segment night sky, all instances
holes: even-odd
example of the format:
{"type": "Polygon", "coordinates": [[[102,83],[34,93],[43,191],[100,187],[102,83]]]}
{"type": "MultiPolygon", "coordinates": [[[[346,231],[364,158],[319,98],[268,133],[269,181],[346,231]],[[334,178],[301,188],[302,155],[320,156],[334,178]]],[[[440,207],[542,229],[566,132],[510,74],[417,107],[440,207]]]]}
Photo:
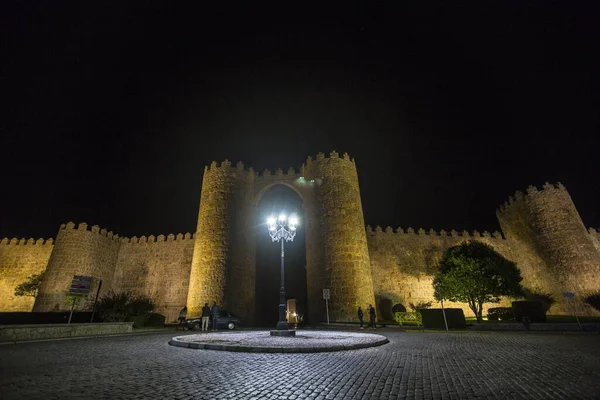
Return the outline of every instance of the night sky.
{"type": "Polygon", "coordinates": [[[129,237],[195,231],[203,170],[212,160],[240,160],[256,170],[299,167],[309,155],[335,150],[351,154],[357,162],[366,223],[428,229],[496,231],[495,209],[509,196],[531,184],[561,181],[569,190],[586,225],[600,227],[600,72],[598,9],[591,9],[593,2],[555,1],[460,4],[456,2],[394,2],[402,5],[349,5],[334,8],[310,7],[304,2],[259,8],[229,1],[222,9],[209,9],[205,2],[194,2],[194,7],[154,2],[104,4],[100,2],[4,1],[0,6],[0,92],[3,99],[1,133],[0,237],[54,237],[61,223],[85,221],[129,237]]]}

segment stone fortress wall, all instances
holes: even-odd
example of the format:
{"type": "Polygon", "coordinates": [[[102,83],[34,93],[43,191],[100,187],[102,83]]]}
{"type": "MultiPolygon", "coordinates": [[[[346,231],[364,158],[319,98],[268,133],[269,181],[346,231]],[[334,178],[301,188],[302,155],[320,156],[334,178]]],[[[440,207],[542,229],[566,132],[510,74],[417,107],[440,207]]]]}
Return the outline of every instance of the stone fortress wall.
{"type": "Polygon", "coordinates": [[[34,303],[34,298],[27,296],[14,296],[15,287],[25,281],[29,276],[43,272],[45,270],[53,248],[53,239],[18,239],[14,238],[10,239],[5,238],[0,241],[0,310],[5,311],[31,311],[34,303]]]}
{"type": "Polygon", "coordinates": [[[99,279],[102,283],[100,297],[110,291],[129,291],[135,294],[150,294],[156,302],[159,312],[171,320],[176,319],[182,306],[186,302],[194,238],[189,234],[125,238],[94,226],[90,227],[85,223],[75,224],[71,222],[61,226],[53,245],[53,240],[21,241],[3,239],[0,245],[0,311],[49,311],[66,310],[70,307],[65,303],[65,296],[74,275],[86,275],[95,277],[92,293],[78,309],[92,306],[99,279]],[[33,298],[14,296],[14,288],[32,274],[45,271],[39,294],[34,302],[33,298]]]}
{"type": "MultiPolygon", "coordinates": [[[[503,233],[441,231],[365,228],[355,160],[333,151],[328,157],[320,152],[314,160],[310,157],[299,169],[256,172],[239,162],[234,166],[227,160],[207,166],[204,173],[196,234],[122,238],[96,226],[68,224],[61,226],[55,241],[2,240],[0,247],[0,298],[0,310],[31,310],[32,299],[14,297],[14,287],[32,273],[47,270],[33,311],[65,310],[64,295],[74,275],[90,275],[103,280],[102,294],[110,290],[149,294],[156,299],[161,313],[174,321],[180,308],[187,304],[190,315],[198,314],[204,302],[217,302],[251,323],[254,315],[255,285],[255,237],[257,224],[256,207],[262,195],[275,185],[284,185],[295,191],[303,201],[305,220],[308,298],[311,321],[324,320],[324,304],[320,291],[327,287],[331,289],[330,313],[333,321],[353,320],[357,305],[377,304],[379,318],[391,318],[391,305],[433,301],[432,274],[444,250],[463,241],[479,240],[490,245],[503,255],[516,262],[522,273],[525,287],[551,292],[561,302],[553,307],[552,313],[572,312],[562,301],[562,292],[571,291],[581,295],[600,288],[600,233],[593,229],[586,230],[566,189],[560,184],[529,188],[526,194],[518,192],[496,211],[503,233]]],[[[447,304],[463,308],[466,315],[473,315],[465,304],[447,304]]],[[[594,313],[590,309],[578,304],[579,312],[594,313]]]]}

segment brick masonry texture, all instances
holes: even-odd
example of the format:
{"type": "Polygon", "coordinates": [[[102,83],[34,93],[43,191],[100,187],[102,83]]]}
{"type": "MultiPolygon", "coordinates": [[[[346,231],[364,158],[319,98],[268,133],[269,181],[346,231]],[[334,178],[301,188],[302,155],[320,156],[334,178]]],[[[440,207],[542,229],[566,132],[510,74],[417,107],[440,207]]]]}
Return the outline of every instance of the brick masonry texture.
{"type": "MultiPolygon", "coordinates": [[[[69,223],[61,227],[54,243],[48,242],[3,239],[0,245],[0,295],[0,311],[31,311],[32,299],[14,297],[14,287],[33,272],[47,270],[33,311],[65,310],[64,295],[74,275],[90,275],[103,280],[102,293],[112,290],[149,294],[156,299],[161,313],[170,321],[175,319],[180,308],[187,304],[190,316],[197,316],[203,303],[215,301],[251,325],[254,317],[256,267],[255,228],[258,224],[256,209],[263,194],[276,185],[288,186],[302,199],[305,217],[308,306],[311,322],[323,321],[325,317],[322,289],[331,288],[330,315],[332,321],[354,321],[357,306],[377,305],[379,319],[392,319],[391,306],[433,300],[431,281],[437,263],[446,248],[467,241],[478,240],[489,244],[506,257],[516,262],[522,273],[525,287],[551,292],[559,301],[550,311],[555,314],[572,313],[573,305],[566,305],[561,293],[571,291],[577,294],[574,305],[580,313],[599,315],[596,311],[581,304],[581,296],[600,288],[600,233],[592,228],[586,229],[568,192],[562,184],[546,184],[541,188],[529,187],[526,193],[518,192],[496,211],[502,233],[441,231],[365,227],[355,160],[346,153],[341,155],[334,151],[329,156],[319,153],[314,160],[311,156],[297,169],[256,172],[239,162],[234,167],[228,160],[205,167],[196,234],[122,238],[96,226],[69,223]]],[[[473,315],[466,305],[448,303],[452,307],[462,307],[467,315],[473,315]]],[[[510,300],[506,299],[498,305],[508,305],[510,300]]]]}
{"type": "Polygon", "coordinates": [[[598,369],[600,346],[597,334],[455,333],[429,333],[385,332],[390,342],[383,346],[359,350],[304,354],[257,354],[188,349],[168,346],[172,332],[161,334],[3,345],[1,350],[0,383],[3,399],[80,399],[84,398],[107,399],[153,398],[158,399],[403,399],[597,399],[600,388],[598,369]]]}

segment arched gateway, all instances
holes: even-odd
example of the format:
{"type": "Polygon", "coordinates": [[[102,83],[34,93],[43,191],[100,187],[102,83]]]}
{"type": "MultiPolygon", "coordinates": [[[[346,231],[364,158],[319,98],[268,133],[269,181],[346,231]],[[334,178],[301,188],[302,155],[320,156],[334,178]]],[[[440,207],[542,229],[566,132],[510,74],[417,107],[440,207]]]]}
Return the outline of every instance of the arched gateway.
{"type": "Polygon", "coordinates": [[[325,309],[322,298],[322,289],[331,288],[330,315],[332,320],[352,321],[358,305],[375,304],[368,249],[356,167],[354,161],[346,153],[341,157],[333,151],[329,158],[320,153],[314,161],[309,157],[298,173],[293,167],[286,173],[278,169],[274,175],[267,170],[259,174],[239,163],[234,168],[227,160],[219,165],[215,162],[205,168],[191,270],[187,306],[191,315],[199,314],[202,305],[208,301],[216,301],[249,321],[254,320],[256,267],[255,260],[256,249],[255,242],[256,209],[262,195],[274,185],[282,184],[295,191],[302,198],[305,214],[304,226],[306,235],[306,262],[309,317],[311,321],[323,321],[325,309]]]}

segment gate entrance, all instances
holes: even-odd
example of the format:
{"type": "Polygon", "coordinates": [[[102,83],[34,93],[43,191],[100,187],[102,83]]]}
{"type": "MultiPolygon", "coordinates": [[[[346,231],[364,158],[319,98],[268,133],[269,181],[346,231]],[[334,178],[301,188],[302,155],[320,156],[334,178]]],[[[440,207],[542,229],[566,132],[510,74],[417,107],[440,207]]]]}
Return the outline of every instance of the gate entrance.
{"type": "MultiPolygon", "coordinates": [[[[301,198],[291,189],[282,185],[275,185],[263,194],[257,206],[256,213],[256,277],[255,324],[274,326],[278,320],[279,291],[280,287],[280,243],[273,242],[267,230],[265,222],[266,218],[272,215],[277,216],[281,213],[288,215],[295,213],[299,219],[299,224],[296,235],[293,241],[285,243],[285,262],[284,269],[286,299],[296,299],[296,314],[301,315],[306,324],[307,306],[306,260],[305,229],[304,228],[305,218],[301,198]]],[[[288,322],[292,319],[288,315],[288,322]]]]}
{"type": "MultiPolygon", "coordinates": [[[[262,289],[262,252],[257,253],[257,245],[269,237],[267,232],[260,233],[257,222],[263,223],[260,212],[261,200],[270,189],[278,191],[283,186],[294,192],[301,201],[303,213],[302,228],[304,232],[306,268],[304,278],[306,285],[306,317],[313,325],[325,320],[325,307],[321,289],[330,288],[332,297],[329,302],[330,320],[335,321],[351,321],[355,319],[355,310],[359,304],[375,304],[360,194],[355,163],[346,153],[341,157],[333,151],[328,158],[319,152],[315,161],[311,157],[298,169],[291,168],[285,173],[279,169],[273,175],[268,169],[260,174],[238,162],[235,167],[227,160],[218,165],[215,161],[205,169],[201,193],[200,208],[192,261],[187,305],[189,316],[198,315],[205,301],[215,301],[243,319],[246,325],[262,319],[257,308],[262,295],[257,289],[262,289]]],[[[291,243],[289,255],[300,255],[302,251],[292,251],[298,244],[291,243]]],[[[289,266],[291,276],[303,268],[289,266]]],[[[279,252],[273,251],[276,258],[279,252]]]]}

